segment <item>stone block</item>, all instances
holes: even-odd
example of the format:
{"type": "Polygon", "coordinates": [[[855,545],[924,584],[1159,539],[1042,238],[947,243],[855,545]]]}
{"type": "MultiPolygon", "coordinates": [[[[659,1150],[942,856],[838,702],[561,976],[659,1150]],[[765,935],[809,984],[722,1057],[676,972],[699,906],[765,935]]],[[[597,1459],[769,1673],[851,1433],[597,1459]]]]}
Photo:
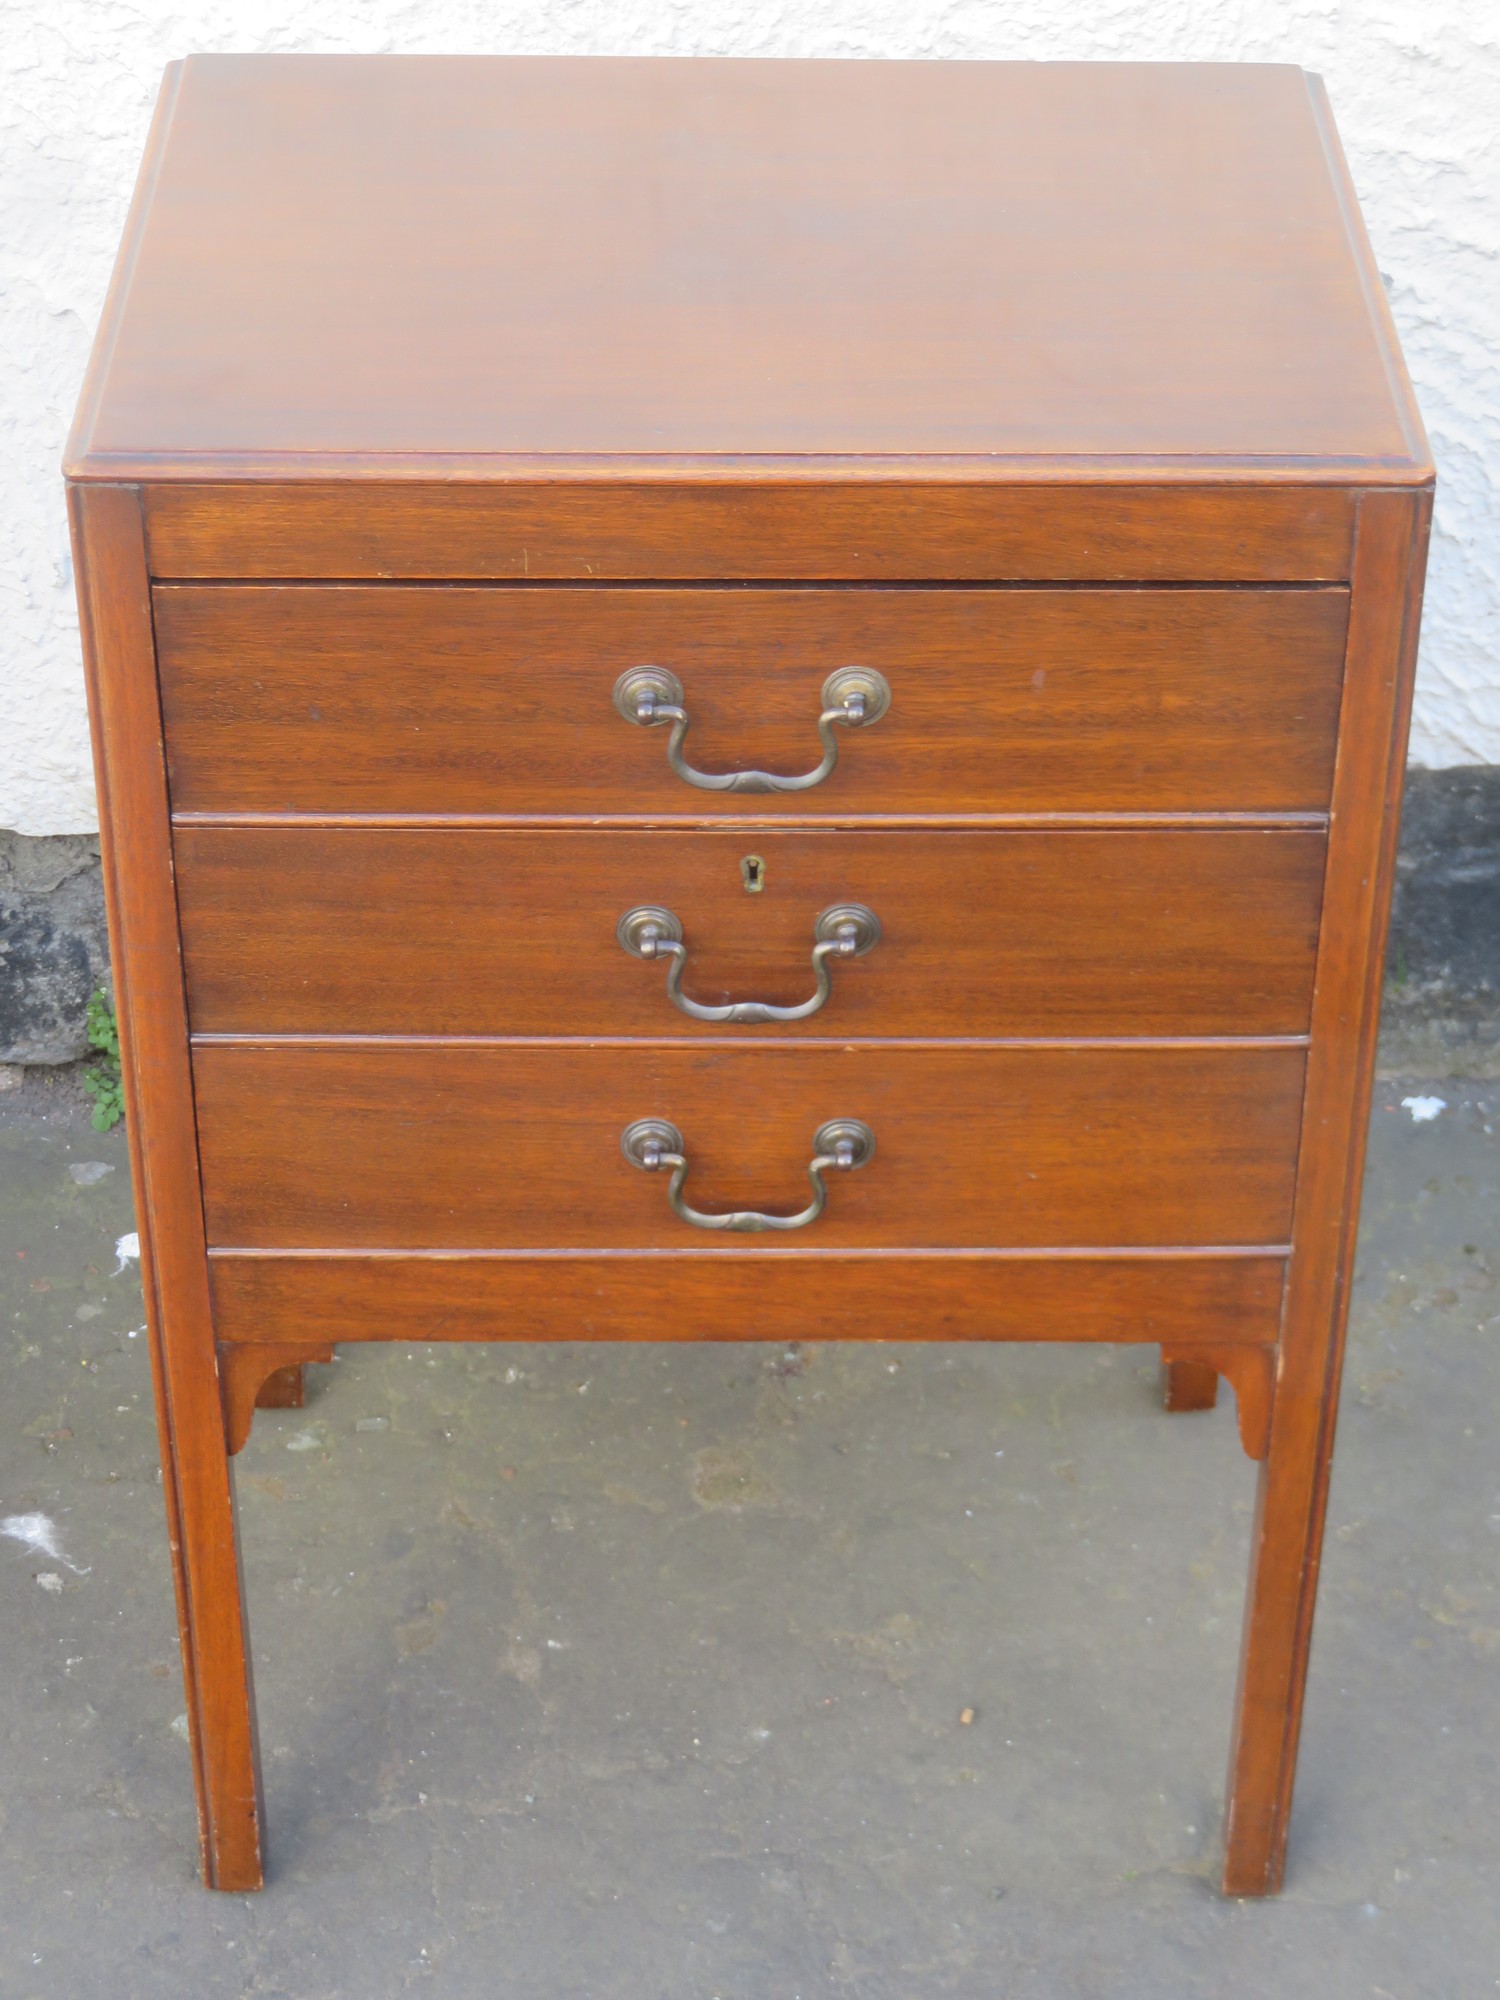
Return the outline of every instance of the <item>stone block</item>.
{"type": "Polygon", "coordinates": [[[98,839],[87,835],[28,837],[0,829],[0,1065],[56,1064],[75,1060],[87,1052],[85,1016],[89,996],[109,979],[109,959],[98,839]]]}

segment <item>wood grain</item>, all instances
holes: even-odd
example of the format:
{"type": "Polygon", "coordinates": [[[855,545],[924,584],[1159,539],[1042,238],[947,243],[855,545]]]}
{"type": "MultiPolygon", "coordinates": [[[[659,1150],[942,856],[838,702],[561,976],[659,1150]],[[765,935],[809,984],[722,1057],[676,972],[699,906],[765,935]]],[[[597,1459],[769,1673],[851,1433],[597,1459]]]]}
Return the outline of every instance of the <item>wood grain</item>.
{"type": "Polygon", "coordinates": [[[727,819],[813,814],[1059,810],[1322,810],[1331,782],[1347,599],[1341,590],[678,590],[173,586],[153,593],[174,809],[702,815],[707,801],[727,819]],[[818,763],[816,724],[825,675],[853,662],[880,669],[893,689],[890,712],[864,729],[839,730],[839,765],[816,791],[779,796],[706,794],[671,773],[664,728],[640,728],[615,711],[611,692],[620,671],[649,661],[677,673],[687,691],[689,761],[710,772],[754,766],[795,773],[818,763]]]}
{"type": "Polygon", "coordinates": [[[1195,1349],[1189,1358],[1164,1349],[1165,1407],[1170,1413],[1214,1408],[1220,1374],[1231,1383],[1235,1394],[1237,1426],[1243,1450],[1254,1460],[1263,1461],[1267,1453],[1278,1356],[1273,1348],[1222,1347],[1210,1345],[1195,1349]]]}
{"type": "MultiPolygon", "coordinates": [[[[410,461],[398,461],[349,484],[234,484],[230,465],[185,485],[153,484],[146,499],[152,573],[166,579],[675,580],[709,582],[858,581],[1318,583],[1348,579],[1356,496],[1333,485],[1167,483],[1160,468],[1120,484],[1121,467],[1102,460],[1065,477],[1054,460],[1027,470],[985,462],[960,480],[952,466],[863,469],[858,461],[823,466],[816,485],[808,461],[726,466],[660,463],[653,480],[626,476],[607,459],[560,481],[550,466],[539,480],[508,461],[505,483],[413,483],[410,461]]],[[[1187,464],[1179,478],[1203,480],[1202,464],[1187,464]]],[[[1245,477],[1266,482],[1267,468],[1257,463],[1245,477]]]]}
{"type": "Polygon", "coordinates": [[[1362,502],[1326,891],[1282,1344],[1268,1458],[1259,1486],[1225,1825],[1224,1891],[1253,1896],[1278,1890],[1283,1872],[1334,1436],[1370,1097],[1430,509],[1430,497],[1372,492],[1362,502]]]}
{"type": "Polygon", "coordinates": [[[255,1736],[229,1462],[254,1408],[338,1339],[1102,1338],[1160,1344],[1178,1407],[1231,1378],[1246,1450],[1264,1455],[1226,1822],[1225,1889],[1259,1895],[1280,1884],[1326,1502],[1430,497],[1431,459],[1321,86],[1281,66],[202,58],[170,69],[68,454],[125,1078],[206,1880],[239,1889],[262,1879],[255,1736]],[[695,792],[667,771],[664,739],[613,712],[614,676],[648,661],[682,676],[700,768],[808,767],[822,678],[836,665],[878,665],[895,699],[816,793],[772,800],[695,792]],[[799,999],[815,912],[843,898],[876,906],[886,934],[873,957],[838,967],[828,1013],[790,1030],[711,1032],[666,1009],[661,974],[612,942],[624,906],[660,900],[684,919],[700,997],[799,999]],[[664,1182],[621,1159],[619,1128],[645,1114],[681,1124],[701,1207],[800,1206],[813,1125],[833,1115],[867,1118],[878,1147],[806,1235],[708,1238],[670,1215],[664,1182]],[[745,850],[768,862],[763,896],[736,887],[745,850]]]}
{"type": "Polygon", "coordinates": [[[264,472],[334,452],[357,475],[371,456],[722,454],[1242,458],[1408,466],[1421,447],[1391,380],[1401,362],[1362,285],[1358,221],[1342,204],[1317,103],[1298,69],[1267,65],[207,56],[173,67],[176,99],[91,420],[69,452],[75,472],[147,455],[155,472],[247,455],[264,472]]]}
{"type": "Polygon", "coordinates": [[[1163,1405],[1169,1413],[1194,1412],[1213,1408],[1217,1401],[1219,1375],[1212,1365],[1198,1359],[1176,1358],[1164,1351],[1163,1358],[1163,1405]]]}
{"type": "MultiPolygon", "coordinates": [[[[269,1409],[294,1409],[305,1407],[305,1365],[301,1360],[278,1366],[261,1381],[253,1396],[253,1407],[269,1409]]],[[[221,1385],[224,1373],[222,1351],[220,1361],[221,1385]]],[[[229,1426],[231,1451],[234,1426],[229,1426]]]]}
{"type": "Polygon", "coordinates": [[[194,1065],[210,1241],[234,1247],[698,1247],[704,1238],[668,1211],[665,1177],[632,1167],[620,1154],[620,1133],[633,1118],[667,1117],[682,1130],[692,1164],[686,1196],[696,1207],[789,1210],[805,1203],[812,1133],[825,1118],[860,1117],[876,1131],[879,1152],[867,1167],[835,1178],[814,1238],[819,1245],[907,1247],[1282,1243],[1288,1230],[1303,1064],[1300,1048],[1017,1048],[701,1043],[480,1046],[352,1044],[199,1046],[194,1065]]]}
{"type": "Polygon", "coordinates": [[[219,1342],[217,1349],[225,1445],[231,1457],[247,1443],[255,1409],[303,1408],[304,1400],[304,1367],[311,1362],[328,1363],[334,1359],[330,1343],[301,1334],[276,1341],[269,1340],[252,1345],[219,1342]]]}
{"type": "Polygon", "coordinates": [[[1270,1344],[1277,1338],[1283,1269],[1281,1258],[1264,1255],[871,1255],[786,1252],[768,1260],[756,1249],[730,1247],[710,1253],[430,1255],[212,1254],[211,1264],[217,1332],[226,1344],[326,1339],[330,1342],[464,1340],[1089,1340],[1134,1343],[1171,1342],[1174,1355],[1205,1345],[1270,1344]]]}
{"type": "Polygon", "coordinates": [[[614,936],[619,916],[639,904],[665,905],[682,921],[689,956],[683,991],[705,1005],[748,999],[795,1006],[815,991],[810,956],[818,912],[852,899],[876,911],[882,940],[867,956],[833,963],[831,1000],[814,1017],[739,1030],[752,1039],[792,1036],[1298,1035],[1307,1029],[1326,841],[1318,832],[993,833],[741,832],[590,832],[178,827],[174,844],[191,1016],[194,1032],[691,1036],[726,1032],[691,1020],[667,999],[665,966],[628,957],[614,936]],[[746,894],[740,864],[751,849],[765,863],[762,891],[746,894]]]}
{"type": "Polygon", "coordinates": [[[183,982],[178,944],[164,762],[153,670],[150,607],[138,493],[127,487],[97,486],[71,495],[71,515],[101,813],[101,837],[130,1144],[199,1821],[201,1866],[208,1886],[240,1890],[259,1888],[262,1878],[260,1777],[232,1481],[225,1449],[207,1273],[183,982]]]}

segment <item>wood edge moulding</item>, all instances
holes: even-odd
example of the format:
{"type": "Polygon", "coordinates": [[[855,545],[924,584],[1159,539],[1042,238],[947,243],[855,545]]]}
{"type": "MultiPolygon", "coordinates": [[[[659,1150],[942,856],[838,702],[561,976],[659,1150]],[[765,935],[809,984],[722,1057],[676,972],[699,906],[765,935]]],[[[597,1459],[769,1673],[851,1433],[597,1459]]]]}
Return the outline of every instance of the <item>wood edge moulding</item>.
{"type": "MultiPolygon", "coordinates": [[[[1404,362],[1394,317],[1359,205],[1358,198],[1322,76],[1304,70],[1303,78],[1350,253],[1358,275],[1365,306],[1375,333],[1385,375],[1409,453],[1410,484],[1429,484],[1434,476],[1432,454],[1412,384],[1404,362]]],[[[1387,482],[1373,476],[1366,482],[1371,488],[1387,482]]]]}
{"type": "Polygon", "coordinates": [[[136,485],[149,474],[140,470],[139,459],[154,460],[157,454],[133,454],[121,464],[91,456],[90,446],[128,295],[133,280],[180,93],[184,64],[179,60],[166,65],[78,401],[64,452],[63,473],[70,482],[101,481],[136,485]]]}
{"type": "Polygon", "coordinates": [[[79,449],[71,439],[63,461],[64,476],[75,483],[127,483],[176,487],[357,484],[612,485],[856,486],[1139,485],[1257,490],[1299,486],[1362,489],[1375,485],[1419,486],[1434,477],[1430,452],[1355,454],[936,453],[823,452],[618,453],[258,450],[171,451],[79,449]]]}
{"type": "Polygon", "coordinates": [[[194,809],[172,814],[173,827],[210,830],[285,829],[412,831],[438,830],[567,833],[615,830],[740,833],[939,832],[1026,831],[1085,832],[1112,831],[1278,832],[1327,831],[1327,811],[1266,812],[1060,813],[1052,812],[973,815],[855,815],[760,814],[520,815],[405,813],[211,811],[194,809]]]}
{"type": "Polygon", "coordinates": [[[1310,1037],[1304,1033],[1250,1036],[1211,1035],[943,1036],[906,1036],[843,1034],[784,1036],[753,1041],[744,1036],[668,1033],[659,1035],[561,1034],[549,1036],[523,1035],[298,1032],[208,1031],[191,1035],[192,1046],[206,1048],[314,1048],[590,1049],[613,1048],[721,1049],[764,1054],[801,1048],[831,1052],[835,1046],[952,1051],[1031,1049],[1148,1051],[1215,1049],[1249,1051],[1308,1048],[1310,1037]]]}
{"type": "MultiPolygon", "coordinates": [[[[463,1263],[514,1263],[744,1260],[755,1264],[836,1260],[856,1263],[874,1260],[928,1260],[1047,1265],[1060,1260],[1155,1263],[1287,1258],[1292,1248],[1289,1243],[1249,1243],[1165,1245],[1085,1245],[930,1248],[841,1247],[836,1249],[786,1243],[744,1251],[730,1244],[630,1247],[597,1249],[539,1248],[367,1246],[282,1246],[215,1243],[208,1247],[209,1263],[248,1259],[266,1263],[305,1261],[324,1263],[397,1261],[463,1263]]],[[[1036,1339],[1068,1338],[1041,1333],[1036,1339]]],[[[249,1340],[253,1335],[228,1335],[249,1340]]]]}

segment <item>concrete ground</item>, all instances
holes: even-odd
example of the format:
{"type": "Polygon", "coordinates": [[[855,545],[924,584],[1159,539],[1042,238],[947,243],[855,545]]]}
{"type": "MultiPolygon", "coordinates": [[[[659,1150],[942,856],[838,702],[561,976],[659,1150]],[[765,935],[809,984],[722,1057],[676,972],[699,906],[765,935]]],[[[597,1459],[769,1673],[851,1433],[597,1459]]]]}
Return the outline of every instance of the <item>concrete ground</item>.
{"type": "Polygon", "coordinates": [[[305,1411],[260,1414],[238,1478],[266,1760],[272,1879],[261,1897],[214,1896],[196,1886],[190,1781],[137,1269],[115,1253],[133,1223],[121,1135],[96,1136],[65,1094],[28,1089],[0,1102],[0,1517],[46,1515],[57,1553],[0,1538],[0,1993],[8,2000],[379,2000],[408,1993],[504,2000],[1208,2000],[1456,2000],[1500,1991],[1499,1483],[1493,1418],[1500,1392],[1500,1084],[1380,1085],[1364,1238],[1288,1882],[1279,1902],[1224,1903],[1212,1888],[1253,1479],[1228,1408],[1170,1419],[1156,1408],[1152,1353],[1089,1348],[523,1347],[350,1350],[316,1377],[305,1411]],[[1419,1124],[1402,1097],[1447,1100],[1419,1124]]]}

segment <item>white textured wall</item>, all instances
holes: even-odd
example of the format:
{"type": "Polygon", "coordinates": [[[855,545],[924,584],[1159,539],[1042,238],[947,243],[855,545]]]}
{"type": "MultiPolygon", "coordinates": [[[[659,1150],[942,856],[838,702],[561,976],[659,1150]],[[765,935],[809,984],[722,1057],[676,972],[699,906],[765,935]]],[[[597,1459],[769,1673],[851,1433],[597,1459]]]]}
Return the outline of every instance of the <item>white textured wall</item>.
{"type": "Polygon", "coordinates": [[[5,450],[0,522],[0,825],[37,833],[91,828],[94,808],[58,461],[164,63],[192,51],[449,51],[1293,61],[1325,76],[1437,455],[1440,487],[1412,756],[1421,763],[1500,762],[1500,0],[549,0],[180,0],[171,8],[133,0],[0,0],[0,426],[5,450]]]}

